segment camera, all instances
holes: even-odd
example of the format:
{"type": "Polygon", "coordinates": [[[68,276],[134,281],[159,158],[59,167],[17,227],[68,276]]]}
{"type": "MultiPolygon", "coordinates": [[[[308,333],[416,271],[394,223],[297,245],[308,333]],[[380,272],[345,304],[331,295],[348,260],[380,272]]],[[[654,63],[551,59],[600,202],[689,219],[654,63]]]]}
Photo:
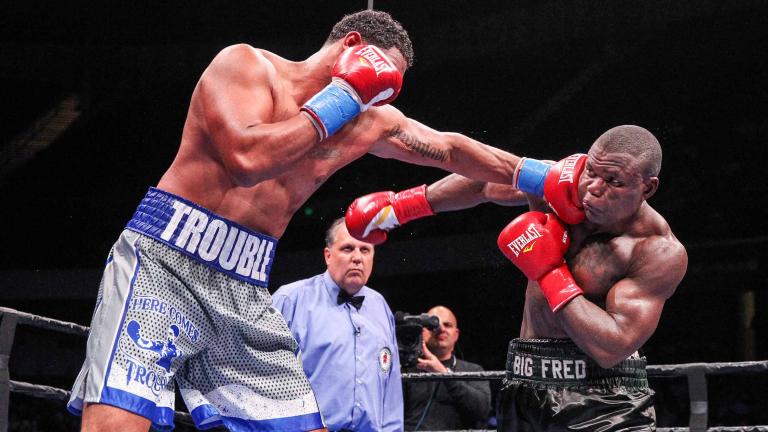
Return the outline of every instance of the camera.
{"type": "Polygon", "coordinates": [[[422,329],[425,328],[431,331],[437,331],[440,327],[440,322],[437,316],[424,313],[417,315],[410,315],[405,312],[399,311],[395,313],[395,330],[401,366],[401,368],[409,368],[415,366],[417,360],[422,354],[422,329]]]}

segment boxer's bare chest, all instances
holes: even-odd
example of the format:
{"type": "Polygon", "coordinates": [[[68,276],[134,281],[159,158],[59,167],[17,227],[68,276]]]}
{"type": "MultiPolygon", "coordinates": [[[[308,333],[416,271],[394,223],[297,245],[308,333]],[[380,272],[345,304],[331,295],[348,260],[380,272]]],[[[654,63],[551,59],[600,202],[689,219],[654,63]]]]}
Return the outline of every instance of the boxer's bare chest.
{"type": "MultiPolygon", "coordinates": [[[[193,97],[193,107],[185,131],[180,157],[174,162],[176,172],[184,175],[165,175],[162,181],[168,188],[220,214],[257,231],[277,237],[282,235],[292,216],[311,195],[337,170],[366,153],[374,141],[370,127],[364,127],[373,121],[361,115],[332,137],[311,147],[301,158],[285,168],[281,174],[264,180],[250,187],[238,187],[227,181],[227,174],[222,164],[217,161],[217,156],[206,143],[205,122],[200,100],[193,97]],[[189,159],[196,163],[192,168],[189,159]],[[211,157],[199,157],[201,153],[211,157]],[[191,171],[200,175],[188,175],[191,171]]],[[[271,82],[271,114],[267,122],[277,123],[299,115],[299,106],[285,85],[278,82],[271,82]]]]}
{"type": "MultiPolygon", "coordinates": [[[[575,280],[583,290],[586,298],[601,307],[605,307],[605,299],[612,286],[627,274],[631,261],[631,255],[636,240],[625,237],[618,237],[607,235],[597,235],[585,236],[573,232],[572,241],[566,260],[575,280]]],[[[557,318],[552,312],[538,285],[534,284],[527,288],[524,316],[520,336],[526,338],[542,338],[546,337],[559,338],[568,337],[557,318]]]]}
{"type": "MultiPolygon", "coordinates": [[[[303,202],[327,180],[337,170],[366,154],[374,140],[366,133],[364,124],[369,123],[368,119],[361,116],[353,120],[333,136],[315,145],[283,175],[277,179],[291,195],[292,200],[303,202]]],[[[283,96],[276,98],[273,122],[278,122],[294,116],[299,112],[299,107],[291,97],[283,96]]]]}
{"type": "Polygon", "coordinates": [[[615,283],[626,275],[631,257],[633,243],[631,239],[602,234],[579,238],[577,234],[566,257],[566,261],[576,281],[584,291],[587,298],[600,304],[604,302],[605,295],[615,283]]]}
{"type": "MultiPolygon", "coordinates": [[[[240,188],[227,194],[229,198],[240,203],[248,203],[254,208],[243,212],[238,221],[250,227],[277,237],[281,236],[293,215],[328,178],[339,169],[365,154],[373,143],[372,127],[366,127],[372,120],[361,115],[327,140],[317,143],[300,158],[276,177],[265,180],[249,188],[240,188]]],[[[286,93],[276,90],[273,94],[273,113],[270,120],[275,123],[294,117],[300,112],[295,100],[286,93]]]]}

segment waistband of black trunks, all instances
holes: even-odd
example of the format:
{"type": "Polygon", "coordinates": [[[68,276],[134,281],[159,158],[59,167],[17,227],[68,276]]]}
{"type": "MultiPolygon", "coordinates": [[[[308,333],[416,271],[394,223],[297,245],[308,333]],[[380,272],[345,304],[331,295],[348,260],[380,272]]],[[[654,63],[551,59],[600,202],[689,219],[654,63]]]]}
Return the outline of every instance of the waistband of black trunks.
{"type": "Polygon", "coordinates": [[[266,288],[278,239],[251,230],[181,197],[156,188],[150,188],[127,225],[127,229],[146,235],[182,253],[231,277],[266,288]]]}
{"type": "Polygon", "coordinates": [[[568,339],[513,339],[509,345],[506,367],[506,379],[527,381],[535,383],[569,386],[648,388],[645,357],[634,355],[609,368],[602,368],[572,341],[568,339]]]}

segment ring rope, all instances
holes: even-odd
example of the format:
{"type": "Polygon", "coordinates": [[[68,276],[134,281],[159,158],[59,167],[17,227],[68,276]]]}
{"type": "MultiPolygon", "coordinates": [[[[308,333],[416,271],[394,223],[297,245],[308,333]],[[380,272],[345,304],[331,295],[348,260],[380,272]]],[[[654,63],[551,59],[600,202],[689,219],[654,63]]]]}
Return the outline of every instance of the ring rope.
{"type": "MultiPolygon", "coordinates": [[[[768,360],[762,361],[727,362],[648,365],[647,369],[649,377],[666,377],[687,375],[689,370],[698,369],[708,374],[755,373],[768,371],[768,360]]],[[[24,324],[40,328],[84,336],[88,334],[89,327],[19,311],[4,307],[0,307],[0,317],[4,314],[11,314],[16,316],[19,324],[24,324]]],[[[475,381],[504,379],[505,371],[482,371],[480,372],[455,372],[451,374],[427,373],[403,373],[402,377],[409,380],[418,381],[449,380],[464,380],[475,381]]]]}
{"type": "MultiPolygon", "coordinates": [[[[62,400],[69,400],[70,391],[53,387],[10,380],[11,391],[17,393],[32,397],[47,399],[62,400]]],[[[706,430],[709,432],[768,432],[768,426],[723,426],[719,427],[711,427],[706,430]]],[[[189,414],[184,412],[175,411],[175,419],[179,422],[194,426],[194,424],[189,414]]],[[[669,428],[656,428],[657,432],[688,432],[690,429],[686,427],[673,427],[669,428]]],[[[471,430],[477,432],[493,432],[493,430],[471,430]]],[[[455,431],[442,431],[445,432],[457,432],[455,431]]],[[[419,374],[409,374],[413,376],[419,374]]]]}
{"type": "Polygon", "coordinates": [[[89,327],[84,326],[69,322],[62,321],[50,318],[19,311],[4,307],[0,307],[0,316],[7,314],[16,316],[18,320],[18,323],[40,328],[53,330],[65,333],[80,335],[87,335],[89,331],[89,327]]]}
{"type": "MultiPolygon", "coordinates": [[[[764,361],[725,362],[713,363],[697,363],[654,365],[647,365],[648,377],[661,377],[686,376],[692,371],[701,371],[707,374],[731,374],[758,373],[768,371],[768,360],[764,361]]],[[[505,377],[505,371],[481,371],[477,372],[455,372],[450,374],[432,373],[402,373],[403,379],[418,381],[464,380],[471,381],[500,380],[505,377]]]]}
{"type": "MultiPolygon", "coordinates": [[[[16,393],[31,397],[53,400],[59,400],[66,401],[69,399],[71,392],[66,390],[54,387],[29,383],[25,382],[10,380],[10,391],[16,393]]],[[[184,412],[176,411],[174,417],[176,421],[192,426],[195,426],[190,414],[184,412]]]]}
{"type": "MultiPolygon", "coordinates": [[[[6,385],[7,391],[37,398],[60,400],[68,400],[70,392],[66,390],[48,386],[4,379],[7,375],[9,357],[16,325],[23,324],[64,333],[87,336],[89,327],[19,311],[10,308],[0,307],[0,317],[4,317],[3,330],[0,335],[0,388],[6,385]]],[[[658,365],[648,365],[647,370],[649,377],[700,376],[711,374],[733,374],[756,373],[768,371],[768,361],[748,361],[744,362],[695,363],[658,365]]],[[[505,371],[480,371],[478,372],[457,372],[450,374],[428,373],[402,373],[403,380],[418,381],[434,381],[451,380],[474,381],[499,380],[505,377],[505,371]]],[[[656,428],[660,432],[680,432],[692,430],[705,430],[709,432],[768,432],[768,426],[740,426],[734,427],[689,428],[685,427],[665,428],[656,428]]],[[[175,419],[181,423],[194,425],[190,415],[183,412],[175,411],[175,419]]],[[[0,418],[0,432],[4,423],[7,419],[0,418]]]]}

